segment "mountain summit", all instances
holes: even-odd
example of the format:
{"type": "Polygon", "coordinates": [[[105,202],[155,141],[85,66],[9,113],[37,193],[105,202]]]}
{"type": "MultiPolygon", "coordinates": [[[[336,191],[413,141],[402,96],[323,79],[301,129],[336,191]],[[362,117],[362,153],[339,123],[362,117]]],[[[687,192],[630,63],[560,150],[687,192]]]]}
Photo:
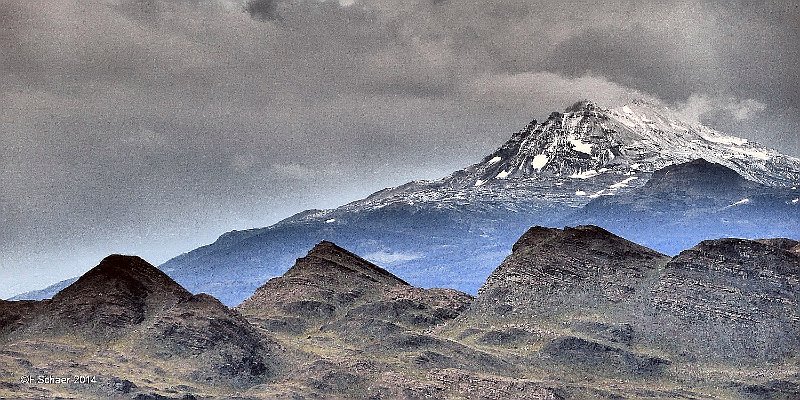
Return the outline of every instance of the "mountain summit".
{"type": "Polygon", "coordinates": [[[766,215],[796,215],[800,202],[800,159],[790,157],[740,138],[728,136],[707,127],[684,122],[671,110],[643,100],[612,109],[587,100],[553,113],[543,122],[533,121],[481,161],[437,180],[410,182],[394,188],[388,188],[335,209],[305,211],[265,228],[229,232],[221,236],[216,242],[170,260],[160,267],[191,291],[212,293],[226,304],[237,305],[265,281],[282,274],[307,249],[327,239],[384,266],[404,280],[423,287],[448,286],[474,294],[490,271],[508,255],[508,248],[531,226],[557,226],[595,224],[621,233],[627,238],[669,254],[698,242],[697,238],[733,236],[754,238],[779,236],[797,238],[800,233],[790,217],[763,225],[766,215]],[[654,240],[656,230],[636,228],[629,218],[639,218],[646,209],[645,221],[654,214],[669,216],[693,207],[699,197],[709,206],[693,211],[690,230],[678,227],[659,236],[664,240],[654,240]],[[613,212],[615,207],[630,211],[623,215],[613,212]],[[214,276],[212,281],[200,278],[214,276]]]}
{"type": "Polygon", "coordinates": [[[417,181],[380,191],[366,198],[333,210],[303,215],[307,218],[336,218],[338,213],[403,204],[421,207],[487,210],[499,208],[525,212],[560,211],[559,206],[580,207],[597,197],[624,193],[642,186],[654,171],[668,166],[700,159],[727,167],[748,180],[770,186],[791,187],[800,183],[800,159],[784,155],[744,139],[725,135],[709,127],[685,122],[672,110],[641,100],[616,108],[605,108],[591,101],[582,101],[566,108],[564,112],[554,112],[543,122],[532,121],[523,129],[513,134],[509,140],[478,163],[436,181],[417,181]]]}
{"type": "Polygon", "coordinates": [[[604,173],[620,173],[651,172],[671,164],[701,159],[727,166],[750,180],[772,185],[785,185],[797,182],[800,177],[797,172],[800,161],[787,157],[741,138],[730,137],[703,126],[695,126],[681,121],[673,112],[644,101],[638,101],[620,108],[606,109],[592,102],[584,101],[568,107],[564,113],[554,112],[542,123],[533,122],[516,134],[498,150],[488,156],[481,162],[453,176],[451,180],[480,186],[489,182],[519,177],[546,176],[585,178],[604,173]],[[795,173],[786,173],[787,166],[791,166],[795,173]]]}
{"type": "MultiPolygon", "coordinates": [[[[433,189],[481,187],[487,185],[516,186],[521,179],[546,180],[553,183],[565,180],[585,180],[603,175],[637,177],[670,165],[702,159],[728,167],[749,180],[773,186],[790,186],[800,182],[800,160],[786,156],[744,139],[725,135],[711,128],[682,121],[673,111],[646,101],[637,101],[621,107],[608,109],[589,101],[583,101],[566,108],[565,112],[554,112],[543,122],[533,121],[510,138],[505,144],[478,163],[457,172],[439,181],[429,182],[425,185],[433,189]]],[[[402,196],[409,195],[404,185],[392,191],[402,196]]],[[[634,186],[644,183],[630,178],[625,185],[634,186]]],[[[602,194],[611,194],[615,188],[610,187],[602,194]]]]}
{"type": "MultiPolygon", "coordinates": [[[[790,157],[740,138],[730,137],[707,127],[684,122],[671,110],[642,100],[613,109],[587,100],[569,106],[562,112],[553,112],[544,122],[533,121],[480,161],[439,180],[413,182],[376,192],[366,198],[329,210],[313,210],[301,213],[266,228],[226,233],[218,242],[168,261],[163,267],[194,291],[210,291],[228,304],[238,304],[263,281],[283,273],[301,253],[299,249],[311,247],[323,240],[330,240],[382,264],[408,282],[425,287],[448,286],[474,294],[493,266],[503,261],[509,248],[531,225],[560,226],[586,223],[569,217],[595,199],[624,199],[641,191],[655,171],[677,164],[690,163],[656,180],[677,185],[697,186],[693,179],[676,179],[697,170],[702,179],[726,178],[714,184],[726,186],[782,188],[784,196],[794,196],[793,186],[800,182],[800,159],[790,157]],[[213,271],[220,281],[213,284],[197,282],[192,271],[213,271]],[[220,292],[217,288],[232,285],[239,290],[220,292]],[[252,276],[252,282],[243,283],[241,276],[252,276]]],[[[762,233],[765,227],[720,216],[728,221],[710,237],[733,236],[758,237],[777,236],[795,237],[796,229],[788,225],[762,233]]],[[[651,230],[638,230],[626,238],[654,246],[659,252],[675,252],[674,246],[651,239],[651,230]]],[[[800,205],[794,197],[779,200],[782,210],[800,205]]],[[[748,197],[755,207],[776,203],[748,197]]],[[[684,245],[703,233],[693,229],[691,237],[679,242],[684,245]]],[[[680,238],[681,232],[672,232],[663,237],[680,238]]],[[[615,221],[615,230],[626,221],[615,221]]],[[[687,204],[682,197],[677,197],[678,204],[687,204]]],[[[740,196],[724,206],[740,201],[740,196]]]]}

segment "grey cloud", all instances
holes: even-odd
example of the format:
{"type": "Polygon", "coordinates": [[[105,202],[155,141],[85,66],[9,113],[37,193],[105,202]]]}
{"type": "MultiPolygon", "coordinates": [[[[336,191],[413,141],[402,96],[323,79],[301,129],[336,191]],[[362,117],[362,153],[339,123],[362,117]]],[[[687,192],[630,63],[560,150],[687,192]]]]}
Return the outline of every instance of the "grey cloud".
{"type": "Polygon", "coordinates": [[[160,10],[160,4],[159,0],[123,0],[117,5],[117,9],[123,14],[134,20],[146,23],[155,23],[158,21],[160,10]]]}
{"type": "Polygon", "coordinates": [[[706,91],[713,89],[710,75],[717,73],[712,59],[694,59],[680,52],[688,46],[677,38],[662,38],[656,33],[649,32],[645,26],[635,26],[630,28],[594,29],[587,29],[561,43],[548,57],[549,69],[561,72],[569,76],[578,77],[590,73],[599,74],[629,87],[641,88],[668,100],[679,100],[696,91],[706,91]]]}
{"type": "Polygon", "coordinates": [[[255,18],[265,21],[273,21],[280,20],[281,18],[279,11],[280,0],[251,0],[246,3],[245,10],[255,18]]]}
{"type": "Polygon", "coordinates": [[[337,1],[221,0],[123,0],[117,1],[13,0],[0,2],[0,72],[0,166],[4,172],[0,177],[0,240],[10,249],[0,257],[0,281],[17,283],[0,288],[0,297],[73,275],[113,251],[137,253],[157,262],[209,241],[226,230],[264,226],[304,208],[330,207],[407,180],[438,177],[481,158],[523,125],[584,97],[616,104],[635,97],[655,96],[679,106],[694,95],[725,99],[738,106],[722,113],[706,111],[697,118],[740,135],[761,140],[798,156],[798,86],[796,9],[785,3],[687,6],[685,1],[659,5],[611,1],[595,6],[576,1],[534,3],[518,0],[484,2],[363,0],[342,8],[337,1]],[[40,278],[23,280],[19,271],[41,270],[40,278]],[[736,122],[736,112],[751,118],[736,122]]]}

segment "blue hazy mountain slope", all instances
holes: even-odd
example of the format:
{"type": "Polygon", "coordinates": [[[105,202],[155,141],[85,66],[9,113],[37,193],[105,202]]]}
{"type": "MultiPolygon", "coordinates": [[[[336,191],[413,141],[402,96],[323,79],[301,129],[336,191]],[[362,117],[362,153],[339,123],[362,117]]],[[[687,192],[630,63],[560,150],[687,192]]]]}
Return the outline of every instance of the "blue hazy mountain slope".
{"type": "Polygon", "coordinates": [[[332,240],[384,266],[412,284],[425,287],[444,286],[474,293],[493,269],[507,254],[507,249],[531,225],[558,226],[595,223],[665,253],[673,254],[702,240],[717,237],[799,237],[796,221],[798,192],[792,188],[800,179],[800,161],[742,139],[726,136],[707,127],[690,125],[679,120],[668,110],[641,101],[616,109],[606,109],[589,102],[580,102],[540,123],[535,121],[513,135],[510,140],[480,162],[439,180],[414,182],[380,191],[364,199],[330,210],[310,210],[266,228],[225,234],[215,243],[168,261],[161,267],[192,291],[207,291],[228,304],[237,304],[268,278],[282,274],[307,249],[322,240],[332,240]],[[652,213],[665,215],[667,221],[684,221],[671,226],[665,223],[653,232],[653,225],[641,226],[652,213]],[[654,205],[625,213],[610,205],[616,200],[624,204],[627,200],[654,205]],[[697,174],[696,180],[674,179],[675,172],[664,168],[688,162],[686,174],[697,174]],[[669,196],[646,184],[654,173],[658,184],[685,188],[669,196]],[[718,165],[725,170],[698,167],[691,161],[699,159],[710,160],[702,165],[718,165]]]}
{"type": "Polygon", "coordinates": [[[162,265],[162,269],[194,292],[211,293],[227,304],[238,304],[266,280],[283,273],[310,248],[324,239],[340,243],[371,260],[380,263],[400,277],[421,287],[448,287],[474,293],[486,277],[487,273],[507,255],[509,246],[528,226],[530,220],[501,213],[480,213],[395,206],[350,214],[333,222],[313,220],[288,221],[260,230],[257,234],[243,233],[244,238],[237,240],[230,234],[210,246],[178,257],[162,265]]]}
{"type": "Polygon", "coordinates": [[[160,267],[192,292],[208,292],[229,305],[236,305],[267,279],[282,274],[310,247],[323,240],[332,240],[381,265],[412,284],[425,287],[444,286],[475,293],[494,267],[502,261],[514,241],[531,225],[559,226],[594,223],[669,255],[705,239],[726,236],[753,238],[785,236],[798,239],[797,222],[800,174],[800,161],[743,139],[731,137],[704,126],[685,123],[667,109],[643,101],[610,110],[590,102],[578,102],[562,112],[554,112],[543,122],[533,121],[481,161],[437,181],[417,181],[387,189],[332,210],[308,210],[266,228],[227,232],[215,242],[169,260],[160,267]],[[677,174],[669,167],[700,159],[708,161],[702,165],[689,164],[677,174]]]}
{"type": "Polygon", "coordinates": [[[60,291],[75,282],[79,278],[76,277],[61,281],[42,289],[23,293],[8,299],[12,301],[25,300],[42,300],[51,298],[60,291]]]}
{"type": "Polygon", "coordinates": [[[694,161],[670,166],[655,172],[651,178],[643,187],[624,196],[605,196],[594,199],[585,206],[560,222],[567,224],[593,224],[601,226],[627,238],[669,254],[675,254],[698,243],[703,240],[728,237],[751,238],[781,237],[800,238],[800,192],[797,188],[771,187],[746,180],[730,168],[703,160],[694,161]]]}

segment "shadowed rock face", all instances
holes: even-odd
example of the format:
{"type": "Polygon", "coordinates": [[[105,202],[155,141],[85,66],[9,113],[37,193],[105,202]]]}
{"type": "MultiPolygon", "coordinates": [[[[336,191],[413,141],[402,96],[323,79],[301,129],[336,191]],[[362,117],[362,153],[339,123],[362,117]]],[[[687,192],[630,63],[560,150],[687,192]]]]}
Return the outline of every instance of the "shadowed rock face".
{"type": "Polygon", "coordinates": [[[8,334],[21,328],[31,315],[37,314],[42,307],[42,303],[38,301],[10,301],[0,300],[0,338],[8,334]]]}
{"type": "Polygon", "coordinates": [[[15,308],[29,310],[17,318],[16,334],[30,334],[39,337],[52,334],[58,336],[67,331],[83,334],[98,340],[108,340],[128,332],[129,329],[160,313],[192,295],[165,274],[139,257],[118,255],[112,255],[107,257],[73,283],[55,295],[52,300],[34,301],[7,302],[15,308]]]}
{"type": "Polygon", "coordinates": [[[481,288],[477,302],[470,312],[478,312],[490,319],[508,315],[525,315],[538,318],[557,317],[561,318],[567,314],[587,314],[628,300],[641,282],[660,262],[666,262],[666,256],[626,240],[595,226],[580,226],[575,228],[560,229],[537,227],[531,228],[514,244],[512,253],[489,277],[485,285],[481,288]]]}
{"type": "Polygon", "coordinates": [[[786,238],[773,238],[769,239],[760,239],[756,240],[756,242],[779,248],[783,250],[791,252],[796,253],[800,250],[800,241],[790,239],[786,238]]]}
{"type": "Polygon", "coordinates": [[[139,257],[118,255],[111,255],[102,260],[100,264],[86,273],[74,283],[56,294],[47,306],[48,310],[57,312],[60,318],[55,321],[74,327],[82,327],[92,330],[93,334],[113,336],[121,332],[120,328],[130,327],[141,323],[146,319],[193,295],[165,274],[139,257]]]}
{"type": "Polygon", "coordinates": [[[689,162],[673,165],[654,171],[650,179],[644,186],[643,190],[653,192],[674,192],[683,191],[687,192],[700,191],[704,193],[724,193],[734,190],[751,190],[764,188],[763,185],[747,180],[730,168],[701,159],[697,159],[689,162]]]}
{"type": "Polygon", "coordinates": [[[157,317],[145,330],[145,334],[138,342],[140,346],[160,358],[180,362],[188,358],[199,358],[205,366],[192,371],[190,377],[194,380],[206,382],[219,382],[223,384],[247,385],[260,382],[265,378],[275,375],[279,366],[275,354],[275,344],[271,338],[263,336],[237,312],[229,309],[212,296],[201,294],[183,300],[157,317]]]}
{"type": "Polygon", "coordinates": [[[465,308],[471,297],[458,291],[447,289],[423,289],[415,288],[385,270],[330,242],[323,241],[314,247],[305,257],[298,259],[295,265],[281,277],[271,279],[237,308],[247,315],[260,318],[263,328],[299,332],[309,327],[324,323],[341,327],[349,326],[352,321],[363,317],[376,318],[410,327],[420,328],[431,327],[453,318],[465,308]],[[336,319],[343,319],[337,324],[336,319]]]}
{"type": "MultiPolygon", "coordinates": [[[[778,194],[788,193],[786,189],[771,188],[745,179],[730,168],[701,159],[674,165],[656,170],[644,186],[624,196],[601,196],[588,203],[577,215],[608,222],[617,219],[634,225],[644,223],[653,219],[661,223],[668,222],[672,219],[682,219],[699,215],[708,216],[736,202],[747,198],[748,202],[757,200],[758,196],[765,193],[778,194]]],[[[652,230],[653,224],[646,227],[652,230]]]]}
{"type": "Polygon", "coordinates": [[[725,358],[748,362],[777,361],[800,354],[800,256],[786,249],[790,243],[783,241],[754,241],[738,239],[721,239],[702,242],[697,246],[678,255],[665,266],[664,271],[650,291],[642,321],[649,322],[643,326],[651,330],[646,337],[651,337],[662,347],[676,353],[690,354],[694,358],[725,358]]]}
{"type": "MultiPolygon", "coordinates": [[[[214,298],[205,294],[193,295],[155,267],[138,257],[133,256],[112,255],[49,300],[0,303],[0,339],[13,343],[18,340],[42,341],[43,350],[58,343],[87,342],[104,353],[114,346],[130,346],[137,361],[156,360],[178,363],[181,367],[172,372],[176,377],[197,382],[223,382],[227,385],[254,384],[273,374],[276,362],[267,360],[273,356],[269,339],[260,335],[241,315],[229,309],[214,298]]],[[[77,358],[87,349],[74,352],[71,356],[77,358]]]]}
{"type": "Polygon", "coordinates": [[[553,360],[574,368],[588,370],[599,375],[606,371],[610,371],[618,375],[635,378],[641,378],[660,374],[671,362],[657,357],[640,355],[626,349],[607,345],[577,337],[568,336],[558,338],[552,341],[542,349],[542,353],[547,355],[553,360]]]}

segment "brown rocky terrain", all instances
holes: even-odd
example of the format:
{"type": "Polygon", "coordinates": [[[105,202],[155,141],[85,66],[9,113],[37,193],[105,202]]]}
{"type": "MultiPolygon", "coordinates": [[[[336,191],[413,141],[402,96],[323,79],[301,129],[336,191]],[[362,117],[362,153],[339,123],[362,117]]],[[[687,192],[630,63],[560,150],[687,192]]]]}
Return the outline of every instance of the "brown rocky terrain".
{"type": "Polygon", "coordinates": [[[430,328],[455,317],[468,305],[472,297],[464,293],[448,289],[422,289],[413,287],[385,270],[332,243],[323,241],[316,246],[281,277],[273,278],[236,308],[250,318],[264,317],[265,328],[279,331],[283,329],[297,331],[324,326],[343,325],[360,317],[381,318],[415,330],[430,328]],[[341,322],[335,317],[342,317],[341,322]]]}
{"type": "Polygon", "coordinates": [[[397,386],[400,381],[382,378],[386,374],[404,372],[409,385],[420,387],[421,393],[439,393],[443,395],[454,389],[425,376],[433,369],[456,369],[465,373],[507,373],[514,367],[501,358],[463,345],[457,342],[431,333],[434,328],[458,316],[472,300],[470,295],[449,289],[417,289],[379,267],[329,242],[321,242],[282,276],[270,280],[236,309],[263,330],[278,336],[297,360],[302,360],[289,375],[294,385],[301,385],[303,392],[311,396],[327,397],[345,394],[357,398],[369,397],[390,398],[385,392],[402,393],[405,388],[397,386]]]}
{"type": "Polygon", "coordinates": [[[706,241],[671,258],[593,226],[559,229],[533,227],[515,243],[512,254],[492,273],[476,298],[451,289],[418,289],[387,271],[330,242],[320,242],[281,277],[271,279],[234,310],[208,295],[192,295],[162,272],[137,257],[112,255],[49,301],[0,301],[0,398],[239,399],[313,398],[428,399],[800,399],[800,302],[798,242],[787,239],[744,240],[728,239],[706,241]],[[92,376],[94,381],[61,383],[21,382],[23,376],[92,376]]]}
{"type": "Polygon", "coordinates": [[[737,239],[705,241],[673,258],[665,267],[657,282],[651,288],[640,317],[648,338],[665,350],[688,359],[732,360],[753,365],[778,364],[786,360],[800,356],[800,256],[789,251],[796,242],[778,240],[756,241],[737,239]]]}
{"type": "Polygon", "coordinates": [[[612,306],[629,300],[642,280],[669,257],[624,239],[596,226],[579,226],[574,228],[559,229],[538,227],[531,228],[514,244],[512,253],[489,277],[479,291],[479,299],[472,310],[486,306],[494,308],[494,316],[487,315],[491,324],[497,324],[491,319],[522,314],[537,319],[553,318],[558,320],[586,317],[612,306]]]}
{"type": "Polygon", "coordinates": [[[620,396],[627,398],[790,398],[798,387],[797,362],[800,353],[798,313],[800,259],[791,251],[798,243],[784,238],[755,241],[736,239],[709,240],[671,259],[593,226],[559,229],[533,227],[516,242],[512,253],[491,275],[468,310],[437,331],[479,348],[503,352],[524,376],[547,376],[561,384],[562,396],[577,398],[620,396]]]}
{"type": "Polygon", "coordinates": [[[84,396],[103,398],[117,396],[147,395],[148,390],[169,393],[217,391],[216,387],[234,388],[259,383],[273,375],[278,367],[270,339],[262,335],[236,312],[229,309],[210,296],[191,294],[158,269],[138,257],[111,255],[51,300],[35,302],[4,302],[1,306],[3,351],[0,356],[6,367],[2,375],[17,378],[6,385],[14,396],[51,398],[77,392],[84,396]],[[70,377],[69,383],[38,384],[18,381],[24,375],[70,377]],[[91,375],[94,382],[81,382],[75,377],[91,375]]]}

